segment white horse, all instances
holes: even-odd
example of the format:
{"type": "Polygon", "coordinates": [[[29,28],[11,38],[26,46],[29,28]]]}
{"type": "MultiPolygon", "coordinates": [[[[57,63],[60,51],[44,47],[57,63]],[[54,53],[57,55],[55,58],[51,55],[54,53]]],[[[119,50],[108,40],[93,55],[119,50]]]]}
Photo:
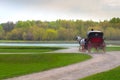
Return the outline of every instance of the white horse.
{"type": "Polygon", "coordinates": [[[80,47],[79,45],[79,51],[84,51],[85,50],[84,46],[85,48],[85,39],[83,37],[83,39],[79,36],[77,36],[76,39],[79,43],[80,47]]]}

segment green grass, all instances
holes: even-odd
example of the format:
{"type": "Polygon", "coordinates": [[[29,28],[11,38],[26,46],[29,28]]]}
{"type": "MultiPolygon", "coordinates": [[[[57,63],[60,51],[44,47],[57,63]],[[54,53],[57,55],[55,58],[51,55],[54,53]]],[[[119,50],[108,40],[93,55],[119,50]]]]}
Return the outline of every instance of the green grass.
{"type": "MultiPolygon", "coordinates": [[[[32,46],[0,46],[0,53],[38,53],[51,51],[60,49],[64,49],[63,48],[59,47],[46,47],[32,46]]],[[[120,51],[120,47],[107,47],[106,50],[109,51],[120,51]]]]}
{"type": "Polygon", "coordinates": [[[79,80],[120,80],[120,66],[116,68],[108,71],[96,74],[85,78],[79,80]]]}
{"type": "Polygon", "coordinates": [[[46,47],[32,46],[0,46],[0,53],[38,53],[51,51],[60,49],[64,49],[63,48],[59,47],[46,47]]]}
{"type": "Polygon", "coordinates": [[[71,64],[83,61],[92,58],[88,55],[84,54],[70,53],[72,54],[63,54],[57,53],[59,54],[55,54],[49,53],[51,54],[45,53],[47,54],[1,54],[0,57],[0,79],[3,79],[16,76],[27,74],[35,72],[38,72],[54,68],[59,67],[65,66],[71,64]]]}
{"type": "Polygon", "coordinates": [[[107,46],[106,51],[120,51],[120,47],[119,46],[117,47],[112,46],[114,47],[108,47],[107,46]]]}
{"type": "MultiPolygon", "coordinates": [[[[88,55],[84,54],[78,54],[74,53],[68,54],[59,54],[61,53],[56,54],[50,53],[51,54],[45,53],[44,55],[44,52],[56,50],[61,49],[63,48],[53,47],[19,47],[21,46],[5,47],[1,46],[0,49],[0,53],[33,53],[33,54],[4,54],[0,54],[0,79],[4,79],[6,78],[18,76],[31,73],[38,72],[51,69],[53,68],[60,67],[68,65],[79,62],[92,58],[88,55]],[[37,53],[39,54],[34,54],[35,53],[37,53]]],[[[113,51],[117,50],[117,51],[119,50],[120,52],[120,47],[107,47],[107,51],[113,51]]]]}

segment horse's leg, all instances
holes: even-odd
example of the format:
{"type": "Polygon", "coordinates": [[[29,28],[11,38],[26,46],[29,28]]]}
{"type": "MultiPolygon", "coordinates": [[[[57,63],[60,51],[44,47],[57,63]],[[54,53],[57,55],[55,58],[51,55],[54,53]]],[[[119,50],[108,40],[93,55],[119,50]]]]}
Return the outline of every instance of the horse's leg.
{"type": "Polygon", "coordinates": [[[88,47],[88,53],[91,53],[91,49],[92,48],[88,47]]]}
{"type": "Polygon", "coordinates": [[[96,50],[98,53],[98,47],[96,45],[96,50]]]}
{"type": "Polygon", "coordinates": [[[82,45],[82,52],[84,52],[84,45],[82,45]]]}
{"type": "Polygon", "coordinates": [[[91,47],[92,46],[88,45],[88,53],[91,53],[91,47]]]}
{"type": "Polygon", "coordinates": [[[86,45],[82,46],[84,47],[84,52],[86,52],[86,45]]]}
{"type": "Polygon", "coordinates": [[[102,47],[104,54],[106,51],[106,44],[104,42],[102,47]]]}
{"type": "Polygon", "coordinates": [[[81,46],[79,46],[79,51],[81,51],[81,46]]]}
{"type": "Polygon", "coordinates": [[[106,46],[103,47],[103,51],[105,54],[106,50],[106,46]]]}
{"type": "Polygon", "coordinates": [[[88,53],[92,53],[91,52],[92,45],[91,42],[88,42],[87,49],[88,49],[88,53]]]}

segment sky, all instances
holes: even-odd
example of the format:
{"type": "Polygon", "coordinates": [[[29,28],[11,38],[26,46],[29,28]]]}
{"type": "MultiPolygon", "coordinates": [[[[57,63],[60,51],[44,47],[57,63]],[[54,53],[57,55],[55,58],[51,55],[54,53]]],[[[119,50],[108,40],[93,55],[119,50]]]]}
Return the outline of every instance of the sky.
{"type": "Polygon", "coordinates": [[[11,21],[15,22],[20,20],[24,21],[29,20],[33,20],[50,21],[54,21],[59,19],[72,20],[78,20],[76,19],[83,20],[88,20],[99,21],[108,20],[114,17],[120,17],[120,0],[0,0],[0,23],[11,21]]]}

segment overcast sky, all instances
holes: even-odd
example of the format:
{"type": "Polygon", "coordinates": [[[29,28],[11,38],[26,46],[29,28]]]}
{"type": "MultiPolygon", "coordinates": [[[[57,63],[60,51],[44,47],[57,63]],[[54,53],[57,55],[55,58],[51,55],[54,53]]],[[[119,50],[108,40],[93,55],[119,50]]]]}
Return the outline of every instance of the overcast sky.
{"type": "Polygon", "coordinates": [[[108,20],[112,18],[113,17],[120,17],[120,0],[0,0],[0,23],[3,22],[11,21],[26,20],[32,20],[53,21],[59,19],[74,20],[78,19],[85,20],[90,20],[97,21],[108,20]]]}

